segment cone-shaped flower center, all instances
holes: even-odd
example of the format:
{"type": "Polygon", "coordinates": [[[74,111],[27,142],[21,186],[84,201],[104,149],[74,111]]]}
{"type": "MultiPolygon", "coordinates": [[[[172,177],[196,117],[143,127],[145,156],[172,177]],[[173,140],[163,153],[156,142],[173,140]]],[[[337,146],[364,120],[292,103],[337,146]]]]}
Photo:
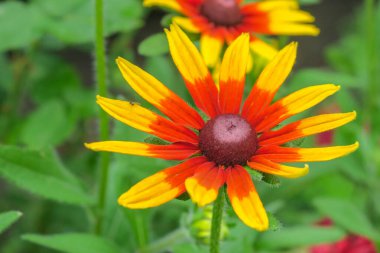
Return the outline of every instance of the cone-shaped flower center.
{"type": "Polygon", "coordinates": [[[237,24],[241,22],[242,15],[241,14],[240,9],[238,5],[236,0],[205,0],[201,7],[201,13],[206,17],[212,22],[217,25],[228,26],[232,26],[237,24]]]}
{"type": "Polygon", "coordinates": [[[220,115],[215,118],[208,121],[201,131],[199,137],[199,147],[202,152],[209,160],[214,162],[219,165],[231,166],[239,164],[244,165],[254,154],[257,148],[257,138],[255,130],[251,128],[250,124],[244,119],[241,116],[233,114],[223,114],[225,115],[220,115]]]}

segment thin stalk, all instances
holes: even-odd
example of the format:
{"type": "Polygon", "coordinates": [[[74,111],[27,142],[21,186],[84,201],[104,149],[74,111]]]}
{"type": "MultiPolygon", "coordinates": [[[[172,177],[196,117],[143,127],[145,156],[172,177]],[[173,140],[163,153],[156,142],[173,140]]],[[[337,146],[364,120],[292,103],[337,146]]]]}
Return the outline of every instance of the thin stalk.
{"type": "MultiPolygon", "coordinates": [[[[106,57],[105,52],[104,29],[103,6],[103,0],[95,0],[95,49],[96,79],[98,94],[102,96],[107,96],[106,73],[106,57]]],[[[99,172],[98,208],[98,212],[95,227],[95,232],[99,235],[102,231],[102,227],[103,223],[105,202],[107,187],[109,171],[109,160],[110,158],[108,153],[100,153],[99,167],[100,173],[99,172]]],[[[99,113],[100,122],[99,127],[99,140],[105,140],[109,139],[109,119],[105,113],[100,110],[99,113]]]]}
{"type": "Polygon", "coordinates": [[[188,231],[184,228],[179,228],[171,233],[156,241],[140,250],[136,251],[136,253],[159,253],[172,248],[174,244],[175,245],[187,240],[189,240],[190,236],[188,231]]]}
{"type": "Polygon", "coordinates": [[[371,115],[376,112],[377,95],[376,74],[376,61],[375,28],[375,0],[365,0],[365,12],[367,20],[366,23],[367,32],[366,41],[368,68],[368,74],[367,99],[368,97],[365,115],[366,116],[365,120],[371,123],[371,115]]]}
{"type": "Polygon", "coordinates": [[[221,231],[221,227],[223,215],[224,201],[224,190],[222,187],[219,191],[218,197],[214,203],[213,210],[212,219],[212,223],[210,241],[210,253],[219,253],[220,237],[221,231]]]}

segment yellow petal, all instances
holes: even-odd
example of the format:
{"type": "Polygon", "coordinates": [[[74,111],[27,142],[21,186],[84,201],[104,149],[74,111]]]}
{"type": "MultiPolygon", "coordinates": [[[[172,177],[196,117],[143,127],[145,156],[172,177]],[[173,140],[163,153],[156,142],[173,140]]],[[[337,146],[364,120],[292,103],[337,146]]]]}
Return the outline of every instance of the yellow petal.
{"type": "Polygon", "coordinates": [[[269,24],[269,29],[273,34],[286,35],[297,36],[301,35],[318,36],[320,32],[319,27],[318,29],[315,25],[309,24],[290,23],[284,22],[273,22],[269,24]]]}
{"type": "Polygon", "coordinates": [[[143,5],[146,7],[150,7],[154,6],[165,7],[174,10],[178,12],[182,12],[182,9],[178,2],[175,0],[144,0],[143,5]]]}
{"type": "Polygon", "coordinates": [[[231,43],[231,44],[227,49],[224,55],[220,70],[220,77],[219,84],[220,92],[219,97],[220,107],[221,113],[239,113],[244,89],[246,71],[248,62],[251,57],[249,49],[249,34],[244,33],[231,43]]]}
{"type": "Polygon", "coordinates": [[[272,60],[274,57],[278,52],[274,47],[261,40],[257,38],[250,42],[250,47],[253,52],[268,60],[272,60]]]}
{"type": "Polygon", "coordinates": [[[137,104],[125,101],[109,99],[97,95],[97,103],[109,114],[116,119],[132,127],[144,132],[153,134],[159,137],[172,142],[183,141],[193,143],[197,143],[198,139],[197,135],[189,129],[176,124],[169,120],[168,120],[137,104]]]}
{"type": "Polygon", "coordinates": [[[185,190],[184,181],[194,173],[195,168],[206,161],[204,157],[197,157],[186,161],[183,163],[163,170],[149,177],[144,179],[135,185],[128,191],[119,197],[118,202],[121,205],[128,208],[137,209],[147,208],[157,206],[167,202],[182,194],[185,190]]]}
{"type": "Polygon", "coordinates": [[[246,117],[248,121],[249,121],[253,124],[255,119],[261,111],[269,105],[276,93],[279,88],[283,83],[288,76],[295,62],[297,49],[297,43],[292,42],[280,51],[268,64],[264,69],[258,78],[245,103],[243,108],[242,115],[246,117]]]}
{"type": "Polygon", "coordinates": [[[168,40],[171,54],[173,58],[174,62],[184,78],[189,82],[194,83],[199,80],[204,80],[209,74],[208,70],[203,59],[198,50],[195,46],[182,30],[175,24],[170,26],[170,30],[165,30],[168,40]]]}
{"type": "Polygon", "coordinates": [[[224,41],[221,39],[210,36],[206,34],[202,34],[200,40],[200,50],[203,57],[207,66],[214,67],[217,63],[218,62],[224,41]]]}
{"type": "Polygon", "coordinates": [[[318,148],[293,148],[274,146],[268,146],[261,148],[257,151],[255,156],[271,160],[273,162],[304,162],[325,161],[330,160],[344,156],[349,154],[355,151],[359,146],[359,142],[353,143],[355,144],[344,146],[338,146],[318,148]]]}
{"type": "Polygon", "coordinates": [[[315,134],[327,131],[338,127],[348,123],[356,118],[356,112],[352,112],[348,113],[324,114],[300,120],[285,126],[278,130],[266,132],[261,135],[259,139],[261,145],[279,145],[296,139],[315,134]]]}
{"type": "Polygon", "coordinates": [[[199,33],[200,31],[193,23],[189,18],[177,16],[172,18],[172,22],[177,24],[185,30],[192,33],[199,33]]]}
{"type": "Polygon", "coordinates": [[[120,57],[116,61],[121,72],[124,78],[137,93],[174,121],[199,130],[204,124],[203,120],[197,112],[178,96],[155,78],[140,68],[126,60],[120,57]]]}
{"type": "Polygon", "coordinates": [[[257,193],[250,176],[246,170],[240,166],[236,166],[233,168],[227,168],[226,173],[227,192],[231,202],[233,208],[238,217],[248,226],[253,228],[259,231],[263,231],[268,229],[269,225],[269,221],[266,212],[258,194],[257,193]]]}
{"type": "Polygon", "coordinates": [[[341,86],[337,86],[332,84],[326,84],[322,85],[317,85],[304,88],[293,93],[281,99],[275,103],[270,106],[263,114],[266,118],[261,121],[257,125],[256,131],[261,132],[270,129],[289,117],[311,108],[339,90],[341,86]]]}
{"type": "Polygon", "coordinates": [[[185,81],[187,87],[197,107],[204,111],[208,116],[213,117],[219,113],[218,102],[218,92],[215,84],[201,55],[195,46],[182,30],[175,24],[173,24],[170,31],[165,29],[169,43],[170,50],[173,60],[185,81]]]}
{"type": "Polygon", "coordinates": [[[104,141],[102,142],[86,143],[85,145],[86,147],[95,151],[103,151],[134,155],[160,158],[168,160],[182,160],[187,158],[193,155],[198,152],[198,148],[194,145],[189,144],[185,143],[176,143],[168,145],[155,145],[144,143],[135,142],[117,141],[104,141]]]}
{"type": "Polygon", "coordinates": [[[276,175],[288,178],[297,178],[306,175],[309,171],[309,167],[306,163],[304,167],[305,168],[299,168],[285,165],[277,163],[275,163],[267,159],[258,157],[253,157],[251,161],[247,163],[249,164],[247,165],[254,169],[265,173],[276,175]]]}
{"type": "Polygon", "coordinates": [[[224,169],[216,167],[214,163],[207,163],[198,168],[193,176],[188,178],[185,182],[186,189],[190,196],[193,202],[197,204],[202,207],[214,201],[217,197],[219,189],[225,182],[224,177],[224,169]]]}
{"type": "Polygon", "coordinates": [[[269,1],[265,1],[257,2],[258,9],[265,12],[267,11],[271,11],[277,9],[296,9],[300,6],[299,5],[297,0],[273,0],[269,1]]]}

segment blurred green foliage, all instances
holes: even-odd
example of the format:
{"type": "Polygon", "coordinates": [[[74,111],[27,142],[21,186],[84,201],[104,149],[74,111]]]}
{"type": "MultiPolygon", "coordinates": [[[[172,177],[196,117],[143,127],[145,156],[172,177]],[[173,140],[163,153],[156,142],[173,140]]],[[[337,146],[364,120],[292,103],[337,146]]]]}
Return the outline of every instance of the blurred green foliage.
{"type": "MultiPolygon", "coordinates": [[[[139,180],[175,163],[168,161],[114,154],[112,158],[108,186],[104,225],[100,235],[93,235],[94,218],[98,213],[95,198],[97,186],[97,154],[84,148],[82,143],[97,140],[98,131],[92,61],[94,34],[94,12],[93,1],[79,0],[55,1],[32,0],[28,1],[0,1],[0,197],[0,249],[2,253],[59,251],[76,253],[157,252],[207,252],[207,247],[198,241],[192,230],[193,221],[205,216],[204,210],[193,206],[191,201],[175,200],[162,206],[146,210],[128,210],[117,205],[116,198],[139,180]]],[[[308,114],[314,114],[334,108],[344,111],[358,110],[358,120],[334,132],[334,144],[348,144],[359,138],[361,149],[352,155],[332,162],[312,164],[310,174],[298,180],[282,180],[280,185],[279,179],[256,173],[251,174],[270,215],[272,232],[258,233],[250,229],[237,220],[230,206],[226,205],[225,220],[228,232],[222,244],[222,252],[303,252],[311,245],[339,240],[349,233],[364,235],[380,245],[380,158],[379,76],[380,70],[380,25],[380,5],[376,9],[360,8],[347,25],[340,40],[326,49],[325,54],[328,66],[321,68],[306,68],[294,73],[281,90],[282,95],[306,86],[323,83],[335,83],[343,86],[339,93],[308,114]],[[329,228],[316,227],[315,223],[325,217],[330,217],[336,225],[329,228]]],[[[119,55],[138,63],[186,100],[191,101],[180,77],[167,53],[168,49],[164,35],[155,30],[151,36],[147,33],[139,34],[148,17],[139,0],[106,0],[105,5],[105,32],[107,36],[109,89],[112,97],[137,101],[148,107],[124,82],[112,59],[119,55]]],[[[149,136],[112,120],[112,139],[142,141],[149,136]]],[[[250,88],[257,75],[257,71],[249,76],[247,83],[250,88]]],[[[302,145],[315,145],[315,139],[307,138],[302,145]]],[[[304,0],[302,4],[314,4],[319,1],[304,0]]],[[[162,23],[166,24],[171,16],[165,16],[162,23]]]]}

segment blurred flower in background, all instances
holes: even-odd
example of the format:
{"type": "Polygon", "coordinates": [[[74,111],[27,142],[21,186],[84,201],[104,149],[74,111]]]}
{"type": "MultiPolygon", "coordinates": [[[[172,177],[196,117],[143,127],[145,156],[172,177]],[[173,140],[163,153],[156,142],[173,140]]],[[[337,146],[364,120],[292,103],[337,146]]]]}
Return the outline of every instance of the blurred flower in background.
{"type": "Polygon", "coordinates": [[[221,52],[225,43],[230,43],[239,36],[243,32],[250,33],[250,46],[252,51],[270,60],[276,53],[276,49],[262,40],[258,35],[308,35],[315,36],[319,34],[319,29],[313,25],[314,17],[308,13],[299,9],[298,1],[294,0],[282,1],[284,0],[261,1],[250,3],[246,3],[240,0],[144,0],[144,6],[159,6],[169,8],[183,15],[173,17],[173,21],[189,32],[201,34],[200,43],[200,49],[203,57],[207,65],[213,67],[218,63],[221,52]]]}
{"type": "MultiPolygon", "coordinates": [[[[310,248],[310,253],[377,253],[375,246],[373,242],[367,238],[359,235],[349,234],[344,238],[339,241],[334,243],[317,245],[310,248]]],[[[328,227],[334,225],[330,219],[326,218],[317,223],[320,226],[324,226],[328,227]]]]}

